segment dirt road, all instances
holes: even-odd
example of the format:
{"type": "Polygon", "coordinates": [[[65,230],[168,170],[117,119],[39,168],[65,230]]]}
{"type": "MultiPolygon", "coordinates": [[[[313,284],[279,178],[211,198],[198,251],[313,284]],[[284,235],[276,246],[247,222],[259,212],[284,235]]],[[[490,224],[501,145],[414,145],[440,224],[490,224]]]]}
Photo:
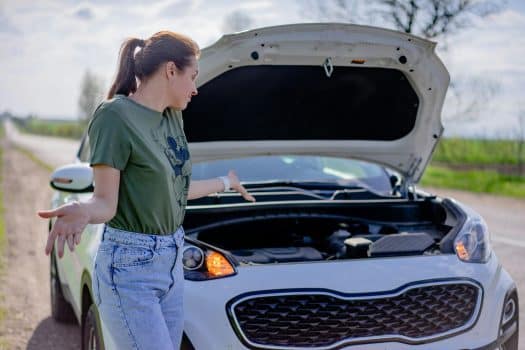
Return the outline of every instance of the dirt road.
{"type": "MultiPolygon", "coordinates": [[[[8,242],[8,250],[6,276],[0,276],[0,293],[6,297],[1,303],[6,309],[6,319],[4,325],[0,330],[0,344],[5,340],[9,346],[5,349],[80,349],[80,331],[78,326],[58,324],[51,319],[49,301],[49,259],[43,254],[47,228],[47,223],[36,216],[36,210],[49,206],[51,193],[48,183],[49,173],[13,147],[7,144],[4,154],[3,182],[4,202],[8,242]]],[[[431,192],[452,197],[470,206],[483,215],[491,230],[494,249],[503,265],[515,280],[521,293],[520,308],[520,318],[525,321],[525,274],[522,269],[525,264],[525,201],[487,195],[481,195],[460,191],[437,189],[430,189],[431,192]]],[[[29,141],[23,145],[36,154],[54,154],[59,146],[60,153],[75,154],[76,143],[61,144],[59,140],[48,139],[44,142],[29,141]]],[[[48,156],[41,157],[51,165],[57,166],[66,161],[66,157],[61,159],[48,156]]],[[[525,335],[525,322],[521,322],[520,333],[525,335]]],[[[519,349],[525,349],[523,340],[519,349]]],[[[12,140],[19,140],[15,136],[12,140]]]]}
{"type": "Polygon", "coordinates": [[[6,312],[6,317],[0,332],[0,344],[5,343],[6,349],[38,349],[42,350],[61,349],[80,349],[80,331],[77,325],[65,325],[57,323],[51,318],[49,286],[49,259],[44,253],[47,228],[47,222],[36,216],[36,210],[49,206],[51,193],[48,183],[50,173],[8,144],[4,147],[3,187],[7,240],[7,258],[5,274],[1,279],[0,292],[5,298],[1,303],[6,312]]]}
{"type": "Polygon", "coordinates": [[[42,136],[25,134],[18,131],[14,124],[10,120],[6,120],[4,124],[5,126],[6,136],[16,144],[31,151],[34,155],[45,163],[53,167],[57,167],[63,165],[73,162],[77,150],[80,143],[79,141],[61,138],[57,138],[42,136]]]}

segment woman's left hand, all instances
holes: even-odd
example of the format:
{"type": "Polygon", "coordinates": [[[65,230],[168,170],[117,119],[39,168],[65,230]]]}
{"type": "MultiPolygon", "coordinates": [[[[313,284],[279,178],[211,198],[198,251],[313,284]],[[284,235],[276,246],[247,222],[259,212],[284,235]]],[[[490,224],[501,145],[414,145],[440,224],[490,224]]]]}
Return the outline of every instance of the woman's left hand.
{"type": "Polygon", "coordinates": [[[248,201],[255,202],[255,198],[251,195],[248,192],[240,182],[240,181],[235,172],[236,171],[230,170],[227,175],[230,182],[230,188],[238,192],[242,195],[244,199],[248,201]]]}

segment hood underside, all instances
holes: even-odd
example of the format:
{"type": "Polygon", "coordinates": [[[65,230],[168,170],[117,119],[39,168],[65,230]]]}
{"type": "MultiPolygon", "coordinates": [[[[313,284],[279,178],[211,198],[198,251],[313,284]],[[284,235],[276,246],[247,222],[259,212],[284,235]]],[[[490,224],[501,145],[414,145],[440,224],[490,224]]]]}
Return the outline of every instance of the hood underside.
{"type": "Polygon", "coordinates": [[[396,170],[413,181],[418,181],[443,130],[440,119],[441,108],[449,80],[448,73],[434,52],[434,43],[407,34],[376,28],[342,24],[299,24],[266,28],[225,36],[212,46],[203,50],[199,64],[198,93],[184,112],[185,129],[194,161],[277,154],[311,154],[361,159],[385,165],[396,170]]]}

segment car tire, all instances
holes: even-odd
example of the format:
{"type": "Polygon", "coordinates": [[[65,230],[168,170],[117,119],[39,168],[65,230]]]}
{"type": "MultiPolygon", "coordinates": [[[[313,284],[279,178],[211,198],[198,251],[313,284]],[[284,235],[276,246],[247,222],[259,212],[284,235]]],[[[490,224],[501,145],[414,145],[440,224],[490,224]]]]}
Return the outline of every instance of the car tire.
{"type": "Polygon", "coordinates": [[[102,334],[100,324],[98,320],[97,311],[95,305],[91,304],[89,308],[86,316],[84,321],[82,325],[82,350],[97,350],[104,349],[102,339],[102,334]]]}
{"type": "Polygon", "coordinates": [[[65,298],[63,294],[56,263],[56,259],[54,251],[50,255],[50,290],[51,304],[52,316],[57,322],[66,323],[76,323],[76,318],[74,312],[70,304],[65,298]]]}
{"type": "Polygon", "coordinates": [[[501,345],[500,349],[503,350],[518,350],[518,344],[519,336],[519,332],[516,330],[514,334],[503,344],[501,345]]]}

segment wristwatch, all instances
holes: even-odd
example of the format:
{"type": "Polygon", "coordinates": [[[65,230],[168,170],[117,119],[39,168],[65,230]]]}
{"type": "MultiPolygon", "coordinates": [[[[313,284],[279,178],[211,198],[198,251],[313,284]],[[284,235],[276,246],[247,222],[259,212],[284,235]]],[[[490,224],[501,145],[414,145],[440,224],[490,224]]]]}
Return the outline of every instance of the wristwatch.
{"type": "Polygon", "coordinates": [[[223,182],[224,188],[223,192],[227,191],[231,189],[231,186],[229,178],[226,176],[222,176],[218,178],[223,182]]]}

